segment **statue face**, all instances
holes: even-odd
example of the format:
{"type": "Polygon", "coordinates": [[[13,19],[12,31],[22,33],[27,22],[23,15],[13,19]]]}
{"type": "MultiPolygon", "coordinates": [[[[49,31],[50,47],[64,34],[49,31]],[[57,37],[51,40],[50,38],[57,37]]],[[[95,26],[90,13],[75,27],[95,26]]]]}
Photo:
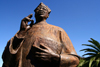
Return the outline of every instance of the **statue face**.
{"type": "Polygon", "coordinates": [[[45,6],[41,6],[37,7],[37,9],[35,11],[35,16],[47,18],[49,16],[48,11],[45,6]]]}

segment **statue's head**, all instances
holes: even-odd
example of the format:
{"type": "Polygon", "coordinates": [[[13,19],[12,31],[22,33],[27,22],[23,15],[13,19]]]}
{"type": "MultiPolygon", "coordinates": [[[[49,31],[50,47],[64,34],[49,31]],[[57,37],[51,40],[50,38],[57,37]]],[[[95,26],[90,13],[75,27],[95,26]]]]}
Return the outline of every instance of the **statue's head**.
{"type": "Polygon", "coordinates": [[[39,17],[48,18],[51,11],[48,7],[49,6],[47,6],[41,2],[38,6],[34,11],[35,13],[35,17],[39,17]]]}

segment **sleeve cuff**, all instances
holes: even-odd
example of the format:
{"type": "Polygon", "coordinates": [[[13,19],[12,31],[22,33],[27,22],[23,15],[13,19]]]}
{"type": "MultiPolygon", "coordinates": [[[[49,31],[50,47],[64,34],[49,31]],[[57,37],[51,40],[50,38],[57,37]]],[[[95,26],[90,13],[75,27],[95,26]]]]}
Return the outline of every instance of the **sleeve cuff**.
{"type": "Polygon", "coordinates": [[[60,54],[60,66],[63,67],[67,66],[76,67],[79,63],[79,58],[75,55],[70,54],[66,55],[62,54],[61,56],[60,54]]]}
{"type": "Polygon", "coordinates": [[[16,36],[18,39],[22,39],[26,36],[19,37],[18,35],[19,31],[15,34],[15,38],[16,36]]]}
{"type": "Polygon", "coordinates": [[[9,48],[10,53],[12,54],[16,54],[20,48],[23,42],[23,38],[25,37],[19,37],[18,34],[19,30],[12,39],[11,37],[9,48]],[[15,48],[14,49],[14,47],[15,47],[15,48]]]}

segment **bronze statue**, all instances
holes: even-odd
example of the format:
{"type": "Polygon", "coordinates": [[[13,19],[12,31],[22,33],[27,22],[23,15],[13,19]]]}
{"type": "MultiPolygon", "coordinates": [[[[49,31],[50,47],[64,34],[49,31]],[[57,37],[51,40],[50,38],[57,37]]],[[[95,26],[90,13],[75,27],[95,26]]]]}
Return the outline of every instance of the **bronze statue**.
{"type": "Polygon", "coordinates": [[[3,66],[1,67],[76,67],[79,63],[79,59],[77,54],[68,36],[65,31],[61,28],[53,25],[48,24],[46,21],[46,20],[49,16],[49,14],[51,11],[47,6],[42,3],[40,3],[38,7],[34,10],[35,12],[35,16],[36,20],[35,24],[33,20],[31,20],[32,14],[31,14],[23,19],[22,18],[20,29],[15,35],[15,36],[10,39],[7,44],[7,46],[6,46],[2,56],[3,62],[3,66]],[[30,20],[31,22],[31,23],[29,26],[28,23],[30,20]]]}

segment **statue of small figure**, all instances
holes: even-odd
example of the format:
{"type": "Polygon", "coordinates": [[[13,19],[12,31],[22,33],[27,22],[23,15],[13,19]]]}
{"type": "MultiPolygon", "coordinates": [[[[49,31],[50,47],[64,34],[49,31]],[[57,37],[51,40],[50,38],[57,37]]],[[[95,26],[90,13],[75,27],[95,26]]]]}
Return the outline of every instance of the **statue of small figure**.
{"type": "Polygon", "coordinates": [[[36,21],[34,24],[34,20],[31,20],[32,15],[33,14],[31,14],[23,19],[22,18],[20,29],[15,35],[14,37],[13,37],[8,41],[2,56],[3,62],[3,63],[2,67],[76,67],[79,63],[79,58],[69,38],[67,34],[62,28],[52,25],[48,24],[46,21],[47,17],[48,18],[51,11],[49,7],[42,3],[40,3],[38,7],[34,10],[35,14],[36,21]],[[29,26],[28,22],[29,22],[31,21],[31,23],[29,26]]]}

